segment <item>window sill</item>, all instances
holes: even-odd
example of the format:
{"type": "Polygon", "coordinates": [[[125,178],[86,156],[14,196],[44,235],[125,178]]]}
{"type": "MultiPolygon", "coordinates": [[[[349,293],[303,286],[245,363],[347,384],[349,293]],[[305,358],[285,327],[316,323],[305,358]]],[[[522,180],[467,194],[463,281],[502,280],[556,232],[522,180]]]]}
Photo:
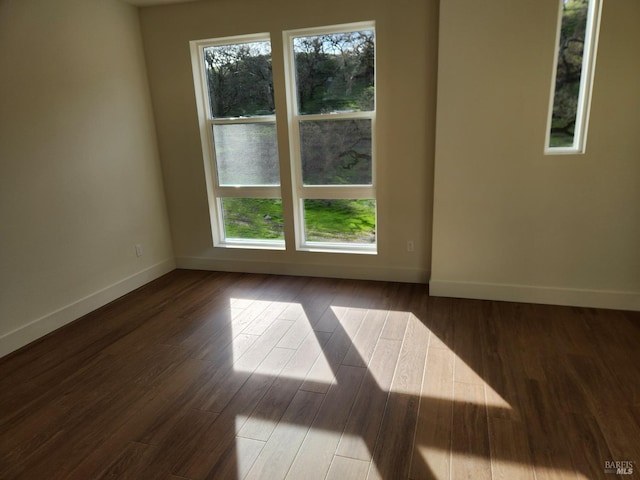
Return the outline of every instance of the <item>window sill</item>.
{"type": "Polygon", "coordinates": [[[321,253],[359,254],[370,255],[377,255],[377,245],[354,244],[352,245],[336,243],[307,242],[298,247],[298,251],[321,253]]]}
{"type": "Polygon", "coordinates": [[[217,248],[242,249],[265,250],[285,251],[285,245],[284,241],[266,241],[254,240],[228,239],[230,240],[213,245],[217,248]]]}
{"type": "Polygon", "coordinates": [[[572,147],[547,147],[544,152],[545,155],[580,155],[585,154],[584,149],[572,147]]]}

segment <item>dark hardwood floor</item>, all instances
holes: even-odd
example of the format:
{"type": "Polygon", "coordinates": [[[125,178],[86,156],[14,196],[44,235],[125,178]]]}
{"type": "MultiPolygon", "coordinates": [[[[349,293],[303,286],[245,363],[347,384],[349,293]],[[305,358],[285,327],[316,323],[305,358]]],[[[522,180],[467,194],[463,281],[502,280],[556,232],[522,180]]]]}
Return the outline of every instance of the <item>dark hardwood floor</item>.
{"type": "Polygon", "coordinates": [[[366,479],[589,479],[640,478],[640,343],[640,313],[428,297],[426,285],[176,270],[0,361],[0,478],[9,480],[100,479],[366,479]],[[605,473],[605,462],[633,461],[631,475],[605,473]]]}

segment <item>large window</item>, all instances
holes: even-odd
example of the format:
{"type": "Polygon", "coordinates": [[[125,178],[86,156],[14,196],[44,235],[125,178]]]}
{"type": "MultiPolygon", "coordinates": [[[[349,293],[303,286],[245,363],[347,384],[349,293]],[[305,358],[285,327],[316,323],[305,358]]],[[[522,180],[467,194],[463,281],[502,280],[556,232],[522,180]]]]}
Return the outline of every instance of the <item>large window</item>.
{"type": "Polygon", "coordinates": [[[299,249],[330,249],[376,252],[375,133],[375,36],[372,22],[345,26],[284,32],[287,71],[290,142],[294,183],[294,208],[296,219],[296,244],[299,249]]]}
{"type": "Polygon", "coordinates": [[[271,46],[268,34],[261,34],[196,42],[192,42],[192,54],[198,98],[198,108],[201,119],[201,136],[205,160],[214,243],[219,246],[243,246],[277,248],[284,248],[283,220],[271,60],[271,46]]]}
{"type": "Polygon", "coordinates": [[[287,111],[278,112],[278,122],[286,122],[291,158],[280,160],[277,139],[270,37],[264,34],[191,42],[193,65],[214,243],[218,246],[285,248],[285,224],[292,225],[296,236],[286,240],[298,249],[362,253],[376,253],[375,110],[375,38],[373,22],[284,32],[284,70],[287,111]],[[280,175],[290,176],[292,180],[292,209],[283,209],[280,175]]]}
{"type": "Polygon", "coordinates": [[[589,110],[595,64],[598,28],[601,6],[601,0],[560,0],[553,87],[547,132],[546,153],[583,153],[585,149],[589,110]]]}

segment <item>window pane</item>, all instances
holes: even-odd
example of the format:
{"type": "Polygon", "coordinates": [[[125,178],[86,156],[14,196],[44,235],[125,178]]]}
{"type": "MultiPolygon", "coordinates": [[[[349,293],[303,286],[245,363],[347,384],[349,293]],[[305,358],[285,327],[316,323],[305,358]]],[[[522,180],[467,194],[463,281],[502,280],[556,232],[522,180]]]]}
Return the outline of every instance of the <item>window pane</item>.
{"type": "Polygon", "coordinates": [[[334,199],[305,199],[304,204],[305,235],[306,241],[357,244],[375,244],[376,240],[375,224],[376,216],[376,201],[371,199],[350,200],[334,199]]]}
{"type": "Polygon", "coordinates": [[[284,240],[282,214],[282,201],[278,199],[232,198],[223,198],[222,203],[225,234],[226,239],[267,240],[284,240]]]}
{"type": "Polygon", "coordinates": [[[374,109],[374,62],[375,56],[374,33],[370,30],[293,38],[298,104],[299,114],[326,113],[340,111],[370,111],[374,109]]]}
{"type": "Polygon", "coordinates": [[[371,120],[367,119],[354,119],[352,120],[334,120],[300,121],[300,134],[302,173],[303,185],[372,185],[372,163],[371,120]]]}
{"type": "Polygon", "coordinates": [[[204,58],[211,113],[214,118],[265,115],[272,115],[275,111],[273,96],[273,90],[270,41],[237,44],[208,47],[204,48],[204,58]]]}
{"type": "Polygon", "coordinates": [[[549,147],[569,147],[573,145],[580,91],[581,77],[583,73],[583,55],[585,44],[588,8],[589,8],[589,0],[563,0],[561,27],[556,74],[556,79],[549,147]]]}
{"type": "Polygon", "coordinates": [[[213,125],[213,132],[218,176],[220,185],[279,185],[279,171],[276,129],[275,123],[213,125]]]}

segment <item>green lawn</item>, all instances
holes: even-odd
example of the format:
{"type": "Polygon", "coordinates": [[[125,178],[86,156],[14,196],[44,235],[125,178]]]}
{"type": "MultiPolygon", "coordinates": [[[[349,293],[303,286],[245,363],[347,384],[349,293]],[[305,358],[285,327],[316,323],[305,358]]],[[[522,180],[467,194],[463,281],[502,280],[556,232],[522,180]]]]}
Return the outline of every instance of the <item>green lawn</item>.
{"type": "Polygon", "coordinates": [[[371,200],[304,200],[305,209],[306,235],[308,241],[320,241],[358,243],[375,243],[375,201],[371,200]]]}
{"type": "MultiPolygon", "coordinates": [[[[375,243],[375,200],[304,200],[307,240],[322,242],[375,243]]],[[[226,238],[284,240],[281,200],[265,199],[225,198],[223,204],[226,238]]]]}
{"type": "Polygon", "coordinates": [[[223,203],[224,224],[227,238],[248,239],[284,240],[282,213],[282,200],[266,199],[224,198],[223,203]]]}

